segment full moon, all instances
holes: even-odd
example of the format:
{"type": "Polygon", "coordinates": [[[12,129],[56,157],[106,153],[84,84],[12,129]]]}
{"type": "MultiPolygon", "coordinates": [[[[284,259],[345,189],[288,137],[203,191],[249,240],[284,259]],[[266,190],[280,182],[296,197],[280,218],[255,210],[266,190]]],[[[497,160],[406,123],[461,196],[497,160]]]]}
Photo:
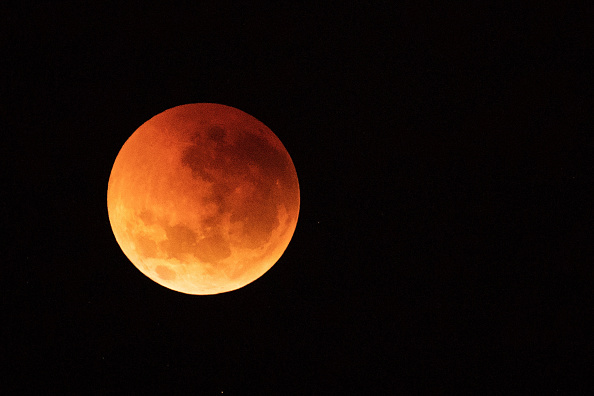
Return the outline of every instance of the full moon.
{"type": "Polygon", "coordinates": [[[160,285],[179,292],[200,295],[217,294],[238,289],[258,279],[276,263],[285,251],[295,231],[300,207],[300,195],[297,174],[290,156],[278,137],[263,123],[241,110],[220,104],[198,103],[174,107],[155,116],[138,128],[125,143],[117,155],[109,178],[107,196],[108,215],[114,235],[123,252],[142,273],[160,285]]]}

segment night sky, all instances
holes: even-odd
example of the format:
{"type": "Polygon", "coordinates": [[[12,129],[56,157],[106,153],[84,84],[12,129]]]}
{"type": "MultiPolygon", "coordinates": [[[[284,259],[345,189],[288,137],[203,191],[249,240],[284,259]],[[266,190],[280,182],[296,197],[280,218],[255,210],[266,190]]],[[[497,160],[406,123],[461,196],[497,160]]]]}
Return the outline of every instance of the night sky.
{"type": "Polygon", "coordinates": [[[446,7],[423,1],[261,6],[250,4],[226,8],[218,2],[195,2],[182,8],[148,2],[58,2],[0,6],[0,125],[2,132],[2,212],[5,245],[1,359],[9,365],[1,387],[6,394],[253,394],[258,395],[499,393],[586,394],[594,341],[586,324],[593,311],[592,184],[592,90],[586,82],[594,61],[585,10],[553,6],[489,5],[446,7]],[[109,173],[122,144],[142,123],[170,107],[197,102],[222,103],[252,114],[276,133],[292,157],[300,181],[301,207],[295,235],[281,259],[260,279],[237,291],[211,296],[191,296],[166,289],[141,274],[123,254],[110,229],[106,200],[109,173]]]}

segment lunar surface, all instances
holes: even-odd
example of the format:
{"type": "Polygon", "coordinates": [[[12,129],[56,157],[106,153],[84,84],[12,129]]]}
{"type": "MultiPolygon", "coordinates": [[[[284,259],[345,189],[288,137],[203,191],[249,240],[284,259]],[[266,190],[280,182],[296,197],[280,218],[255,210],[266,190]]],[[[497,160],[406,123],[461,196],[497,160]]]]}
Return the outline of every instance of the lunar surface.
{"type": "Polygon", "coordinates": [[[141,272],[154,281],[170,289],[189,294],[216,294],[241,288],[259,278],[277,262],[289,244],[296,227],[300,203],[299,187],[296,170],[287,151],[275,134],[260,121],[246,113],[228,106],[200,103],[175,107],[155,116],[138,128],[124,144],[116,159],[109,179],[107,197],[109,219],[116,239],[124,253],[141,272]]]}

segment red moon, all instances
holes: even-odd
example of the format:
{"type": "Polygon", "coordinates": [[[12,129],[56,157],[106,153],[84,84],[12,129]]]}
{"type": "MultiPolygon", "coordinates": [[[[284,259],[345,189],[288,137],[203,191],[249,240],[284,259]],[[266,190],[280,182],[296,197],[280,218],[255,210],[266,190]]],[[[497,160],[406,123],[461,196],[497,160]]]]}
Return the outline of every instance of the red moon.
{"type": "Polygon", "coordinates": [[[117,242],[130,261],[145,275],[162,286],[184,293],[200,295],[217,294],[238,289],[258,279],[277,262],[289,244],[296,227],[300,204],[300,193],[296,170],[286,149],[276,135],[260,121],[248,114],[235,108],[218,104],[198,103],[174,107],[155,116],[138,128],[125,143],[118,154],[109,177],[107,197],[109,219],[117,242]]]}

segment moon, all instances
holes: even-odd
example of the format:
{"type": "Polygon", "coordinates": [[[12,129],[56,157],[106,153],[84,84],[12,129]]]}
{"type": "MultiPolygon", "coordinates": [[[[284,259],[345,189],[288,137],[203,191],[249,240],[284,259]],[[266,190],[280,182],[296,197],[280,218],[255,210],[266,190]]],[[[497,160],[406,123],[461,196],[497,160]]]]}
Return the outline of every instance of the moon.
{"type": "Polygon", "coordinates": [[[238,289],[258,279],[276,263],[285,251],[295,231],[300,207],[300,195],[297,174],[291,157],[277,136],[264,124],[249,114],[229,106],[207,103],[196,103],[174,107],[155,116],[138,128],[123,145],[116,158],[108,181],[107,202],[109,219],[116,240],[124,253],[139,271],[160,285],[179,292],[197,295],[217,294],[238,289]]]}

